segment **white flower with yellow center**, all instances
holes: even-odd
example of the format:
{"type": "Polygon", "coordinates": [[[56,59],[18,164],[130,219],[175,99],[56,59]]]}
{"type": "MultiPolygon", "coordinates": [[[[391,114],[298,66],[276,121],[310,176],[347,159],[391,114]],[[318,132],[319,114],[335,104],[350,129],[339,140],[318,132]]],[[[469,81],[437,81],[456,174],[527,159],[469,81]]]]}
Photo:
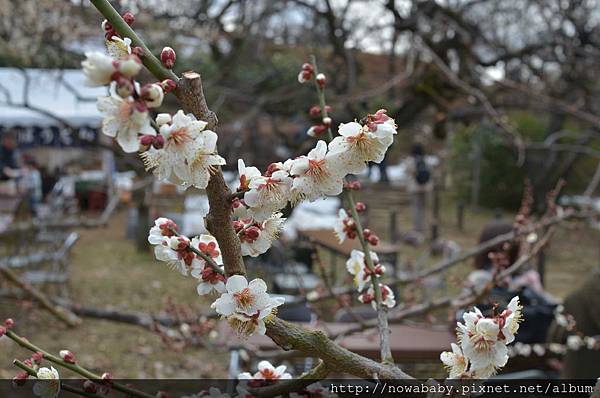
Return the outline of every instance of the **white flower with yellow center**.
{"type": "Polygon", "coordinates": [[[258,176],[254,175],[248,183],[249,191],[244,194],[244,201],[249,208],[248,213],[255,221],[260,222],[269,218],[271,214],[280,210],[286,206],[290,196],[290,191],[292,184],[292,180],[287,172],[282,170],[277,170],[269,176],[258,176]]]}
{"type": "Polygon", "coordinates": [[[481,313],[477,308],[475,312],[466,312],[463,317],[465,324],[458,323],[458,330],[461,347],[464,354],[469,360],[471,364],[471,371],[483,371],[491,376],[497,369],[504,366],[508,360],[508,350],[505,342],[498,339],[500,331],[498,323],[493,319],[482,317],[481,313]]]}
{"type": "Polygon", "coordinates": [[[111,95],[104,97],[99,97],[97,103],[98,110],[103,114],[102,128],[102,132],[109,137],[115,137],[118,143],[124,151],[130,153],[138,151],[140,147],[138,135],[157,135],[150,123],[150,118],[146,109],[140,110],[139,104],[131,97],[123,98],[114,92],[114,85],[111,89],[111,95]]]}
{"type": "Polygon", "coordinates": [[[271,215],[268,219],[261,223],[251,224],[259,230],[253,230],[255,234],[246,234],[244,229],[239,233],[241,244],[242,255],[247,256],[256,257],[268,251],[271,246],[273,241],[277,239],[280,235],[285,218],[282,218],[282,213],[276,213],[271,215]]]}
{"type": "MultiPolygon", "coordinates": [[[[147,170],[152,169],[154,173],[159,179],[167,180],[185,187],[194,186],[201,189],[206,188],[212,172],[217,166],[225,164],[225,160],[216,153],[217,134],[209,130],[204,130],[206,122],[198,121],[191,115],[186,115],[181,109],[172,118],[171,123],[161,120],[160,133],[164,139],[164,145],[162,149],[151,149],[141,155],[147,170]]],[[[164,114],[161,114],[161,119],[164,119],[164,114]]]]}
{"type": "Polygon", "coordinates": [[[107,50],[110,56],[118,60],[126,57],[131,54],[131,43],[132,43],[131,39],[126,37],[122,39],[117,36],[113,36],[110,40],[106,40],[105,42],[107,50]]]}
{"type": "Polygon", "coordinates": [[[287,367],[285,365],[281,365],[275,368],[269,361],[264,360],[259,362],[257,367],[258,371],[254,374],[247,372],[240,373],[238,376],[238,379],[243,380],[263,380],[272,381],[283,380],[292,378],[291,374],[286,372],[287,367]]]}
{"type": "Polygon", "coordinates": [[[338,131],[340,135],[334,138],[329,144],[329,149],[331,153],[336,154],[342,158],[347,173],[359,173],[363,171],[367,162],[372,162],[379,163],[384,159],[387,149],[393,142],[393,135],[396,134],[396,130],[390,127],[380,127],[375,129],[375,131],[370,131],[367,126],[363,126],[356,122],[345,123],[340,125],[338,131]]]}
{"type": "Polygon", "coordinates": [[[86,80],[86,85],[91,87],[108,85],[111,81],[114,73],[115,72],[114,59],[100,52],[94,51],[92,52],[85,52],[86,59],[81,63],[86,80]]]}
{"type": "Polygon", "coordinates": [[[248,283],[247,279],[243,276],[239,275],[234,275],[229,277],[226,283],[226,292],[221,295],[211,306],[219,314],[228,320],[231,327],[241,335],[248,336],[252,334],[256,331],[260,334],[264,334],[266,330],[264,319],[272,313],[273,309],[283,304],[284,298],[271,298],[267,292],[267,287],[265,282],[261,279],[254,279],[248,283]]]}
{"type": "Polygon", "coordinates": [[[440,355],[440,359],[449,372],[449,376],[448,377],[452,379],[459,378],[466,373],[468,369],[469,363],[468,359],[464,356],[460,347],[456,343],[451,343],[452,352],[442,352],[440,355]]]}
{"type": "Polygon", "coordinates": [[[292,194],[292,203],[296,203],[303,200],[314,201],[325,196],[333,196],[338,195],[342,192],[343,186],[343,178],[347,173],[342,160],[339,155],[327,151],[327,145],[325,141],[319,140],[315,148],[305,156],[294,159],[291,164],[290,174],[294,177],[291,194],[292,194]]]}
{"type": "Polygon", "coordinates": [[[50,368],[42,367],[37,372],[36,376],[38,380],[33,387],[33,392],[37,397],[44,398],[54,398],[58,397],[61,388],[59,373],[55,368],[51,367],[50,368]]]}
{"type": "MultiPolygon", "coordinates": [[[[352,250],[350,258],[346,261],[346,268],[349,273],[354,276],[354,283],[360,293],[365,287],[365,286],[371,282],[371,277],[372,273],[366,265],[364,252],[357,250],[352,250]]],[[[372,261],[375,267],[375,275],[378,277],[382,275],[385,271],[385,267],[379,264],[379,259],[377,254],[371,251],[370,253],[372,261]]]]}

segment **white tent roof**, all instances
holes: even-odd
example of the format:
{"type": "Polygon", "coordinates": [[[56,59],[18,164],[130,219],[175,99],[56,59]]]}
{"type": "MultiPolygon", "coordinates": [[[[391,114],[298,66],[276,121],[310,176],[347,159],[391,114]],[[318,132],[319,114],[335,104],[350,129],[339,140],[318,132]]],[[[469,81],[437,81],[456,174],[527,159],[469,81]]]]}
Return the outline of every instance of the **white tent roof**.
{"type": "Polygon", "coordinates": [[[60,125],[52,116],[43,114],[45,112],[64,120],[74,126],[88,125],[93,126],[98,126],[101,120],[101,116],[96,107],[96,96],[106,95],[106,87],[88,87],[84,85],[85,78],[83,73],[80,69],[64,70],[34,69],[0,68],[0,126],[28,126],[35,125],[39,126],[60,125]],[[23,107],[24,93],[27,87],[28,101],[31,106],[40,109],[37,111],[23,107]]]}

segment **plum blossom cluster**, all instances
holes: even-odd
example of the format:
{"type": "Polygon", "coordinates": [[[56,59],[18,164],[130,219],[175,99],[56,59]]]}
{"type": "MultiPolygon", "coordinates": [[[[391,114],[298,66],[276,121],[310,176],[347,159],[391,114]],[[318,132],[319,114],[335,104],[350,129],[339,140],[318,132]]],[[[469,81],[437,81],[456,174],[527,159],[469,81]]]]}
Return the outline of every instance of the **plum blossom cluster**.
{"type": "Polygon", "coordinates": [[[506,365],[509,357],[507,345],[513,342],[522,318],[522,310],[518,296],[512,299],[504,311],[491,317],[485,317],[477,307],[471,312],[466,312],[463,316],[464,323],[457,322],[457,344],[452,343],[452,352],[442,352],[440,359],[449,371],[449,378],[471,378],[484,379],[495,375],[498,369],[506,365]]]}
{"type": "Polygon", "coordinates": [[[380,263],[378,255],[374,252],[370,252],[371,259],[373,266],[372,270],[367,263],[365,253],[359,250],[353,250],[350,257],[346,263],[346,269],[354,278],[354,284],[360,294],[358,300],[364,304],[371,304],[376,311],[377,307],[376,294],[372,284],[374,279],[378,283],[381,294],[381,304],[388,308],[393,308],[396,304],[394,294],[391,288],[385,284],[378,282],[385,272],[385,267],[380,263]],[[363,291],[368,287],[367,292],[363,291]]]}
{"type": "Polygon", "coordinates": [[[590,350],[600,349],[600,336],[588,336],[577,329],[577,323],[575,319],[571,314],[567,313],[562,305],[558,305],[554,311],[554,317],[556,324],[566,329],[569,334],[566,341],[566,348],[570,350],[576,351],[583,348],[586,348],[590,350]]]}
{"type": "Polygon", "coordinates": [[[197,292],[200,296],[214,292],[221,293],[225,292],[225,280],[222,256],[217,241],[213,236],[205,234],[190,239],[178,233],[177,225],[171,220],[162,217],[155,220],[154,226],[149,230],[148,242],[154,246],[155,257],[160,261],[166,262],[171,268],[175,269],[185,276],[189,274],[198,280],[197,292]],[[206,260],[210,258],[211,264],[206,260]],[[218,266],[216,270],[214,265],[218,266]]]}
{"type": "MultiPolygon", "coordinates": [[[[247,167],[242,160],[238,160],[239,183],[236,196],[232,202],[232,213],[236,219],[234,226],[244,248],[244,255],[256,256],[267,250],[262,244],[274,240],[272,230],[269,226],[280,225],[279,212],[289,204],[293,206],[302,201],[312,202],[327,196],[335,196],[340,194],[345,186],[344,177],[350,173],[361,173],[369,162],[381,162],[396,133],[396,123],[386,115],[386,110],[379,110],[376,114],[366,116],[364,125],[354,122],[340,125],[339,135],[328,144],[325,140],[319,140],[311,151],[306,155],[269,165],[263,174],[255,167],[247,167]],[[262,233],[266,233],[266,239],[259,240],[262,233]],[[258,240],[259,245],[251,246],[258,240]]],[[[368,235],[370,244],[376,244],[379,239],[375,236],[368,235]]],[[[346,225],[347,233],[352,234],[352,225],[346,225]]]]}
{"type": "MultiPolygon", "coordinates": [[[[165,95],[176,87],[176,83],[171,79],[142,85],[135,79],[142,67],[141,59],[144,55],[144,50],[140,47],[131,48],[131,39],[119,37],[109,22],[104,21],[102,26],[105,31],[107,54],[99,52],[88,52],[82,65],[88,86],[109,86],[109,95],[98,98],[97,107],[103,115],[102,132],[108,136],[113,137],[125,152],[131,153],[140,151],[147,170],[153,170],[157,178],[188,187],[192,186],[202,189],[206,188],[211,174],[217,166],[225,164],[225,160],[216,153],[217,134],[206,129],[206,122],[196,120],[193,115],[179,111],[174,114],[160,113],[154,118],[149,112],[161,106],[165,95]]],[[[166,68],[171,69],[174,65],[176,57],[172,48],[166,46],[161,53],[161,61],[166,68]]],[[[131,13],[127,13],[122,16],[131,25],[135,19],[131,13]]]]}

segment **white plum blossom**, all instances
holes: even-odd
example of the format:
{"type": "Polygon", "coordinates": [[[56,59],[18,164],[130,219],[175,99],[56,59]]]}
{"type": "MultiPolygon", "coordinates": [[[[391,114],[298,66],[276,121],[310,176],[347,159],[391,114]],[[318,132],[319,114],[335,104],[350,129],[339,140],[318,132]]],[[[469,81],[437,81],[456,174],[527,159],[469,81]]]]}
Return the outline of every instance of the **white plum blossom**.
{"type": "Polygon", "coordinates": [[[262,223],[251,222],[253,220],[243,220],[234,224],[241,242],[242,255],[247,256],[256,257],[266,252],[271,246],[273,241],[277,239],[282,229],[282,225],[285,220],[280,213],[276,213],[262,223]],[[249,221],[248,225],[243,221],[249,221]]]}
{"type": "Polygon", "coordinates": [[[508,350],[505,342],[498,339],[498,335],[500,331],[498,323],[492,319],[483,317],[477,308],[475,312],[469,312],[464,314],[465,325],[458,323],[460,337],[461,349],[470,362],[472,371],[478,372],[484,374],[488,377],[492,375],[496,369],[504,366],[508,359],[508,350]]]}
{"type": "Polygon", "coordinates": [[[102,128],[102,132],[109,137],[115,137],[118,143],[124,151],[129,153],[138,151],[140,147],[138,134],[147,135],[156,135],[155,131],[151,126],[149,116],[145,105],[135,100],[131,97],[123,98],[116,93],[113,86],[110,95],[105,97],[99,97],[97,104],[98,109],[103,115],[102,128]]]}
{"type": "Polygon", "coordinates": [[[466,373],[469,365],[468,359],[464,355],[460,347],[456,343],[451,343],[452,352],[442,352],[440,355],[440,359],[449,372],[449,376],[448,377],[452,379],[460,377],[466,373]]]}
{"type": "Polygon", "coordinates": [[[121,59],[130,55],[132,51],[131,48],[131,43],[132,43],[131,39],[127,37],[123,38],[123,39],[117,36],[113,36],[110,40],[105,40],[106,47],[109,55],[115,59],[121,59]]]}
{"type": "Polygon", "coordinates": [[[356,238],[357,234],[356,229],[356,224],[352,217],[350,217],[345,209],[340,209],[334,225],[334,231],[340,243],[344,242],[346,238],[352,239],[356,238]]]}
{"type": "Polygon", "coordinates": [[[287,172],[283,170],[278,170],[267,176],[254,176],[248,184],[250,190],[244,194],[244,202],[249,207],[248,211],[250,216],[256,221],[263,221],[270,217],[272,213],[279,211],[286,206],[290,196],[290,191],[292,184],[292,180],[287,172]]]}
{"type": "Polygon", "coordinates": [[[46,368],[48,367],[43,367],[39,369],[38,368],[36,376],[38,380],[33,387],[33,392],[37,397],[44,398],[54,398],[58,397],[60,390],[61,385],[58,371],[54,367],[46,368]]]}
{"type": "Polygon", "coordinates": [[[519,323],[522,321],[523,317],[522,311],[522,307],[519,302],[519,297],[515,296],[509,303],[506,310],[501,314],[505,319],[503,328],[502,329],[502,333],[506,340],[506,344],[511,344],[514,340],[519,327],[519,323]]]}
{"type": "Polygon", "coordinates": [[[367,162],[371,162],[380,163],[384,158],[387,150],[393,142],[393,135],[396,134],[396,129],[388,123],[381,124],[377,124],[373,132],[367,125],[363,126],[356,122],[345,123],[340,125],[338,131],[340,135],[334,138],[329,144],[329,150],[333,153],[338,155],[343,161],[345,165],[347,173],[359,173],[363,171],[367,162]]]}
{"type": "MultiPolygon", "coordinates": [[[[346,268],[349,273],[354,276],[354,283],[360,293],[367,284],[371,283],[371,275],[372,273],[369,269],[365,261],[365,253],[359,250],[352,250],[350,258],[346,261],[346,268]]],[[[376,253],[371,251],[370,253],[373,264],[375,267],[374,275],[377,277],[381,276],[385,271],[385,267],[379,264],[379,259],[376,253]]]]}
{"type": "Polygon", "coordinates": [[[283,380],[292,378],[291,374],[286,372],[287,367],[285,365],[281,365],[275,368],[269,361],[264,360],[258,363],[258,371],[254,374],[247,372],[240,373],[238,376],[238,379],[243,380],[261,380],[272,381],[283,380]]]}
{"type": "Polygon", "coordinates": [[[188,270],[201,267],[203,263],[198,258],[194,253],[189,250],[191,241],[186,237],[180,236],[172,236],[170,237],[165,237],[160,243],[155,246],[154,253],[157,260],[166,262],[169,267],[175,269],[185,276],[188,276],[188,270]]]}
{"type": "Polygon", "coordinates": [[[574,335],[569,335],[567,338],[566,344],[569,349],[574,350],[578,350],[582,347],[584,343],[582,338],[578,335],[572,334],[574,335]]]}
{"type": "MultiPolygon", "coordinates": [[[[463,317],[464,323],[457,323],[457,336],[461,351],[469,367],[467,372],[462,372],[464,377],[479,378],[487,378],[493,376],[497,370],[505,365],[509,357],[509,351],[507,345],[512,342],[519,327],[519,323],[522,319],[522,309],[518,297],[514,297],[503,312],[492,317],[485,317],[477,307],[471,312],[464,312],[463,317]]],[[[521,344],[517,343],[512,351],[518,352],[521,344]]],[[[527,356],[531,353],[531,346],[525,345],[528,350],[527,356]]],[[[453,353],[457,354],[458,350],[453,347],[453,353]]],[[[449,354],[444,357],[449,359],[449,354]]]]}
{"type": "Polygon", "coordinates": [[[152,169],[154,173],[159,179],[167,180],[185,187],[194,186],[201,189],[206,189],[212,170],[217,166],[225,164],[225,160],[216,153],[217,134],[212,131],[204,130],[206,122],[198,121],[191,115],[186,115],[181,109],[172,118],[171,122],[163,123],[160,127],[160,133],[164,139],[164,145],[162,149],[152,149],[141,154],[147,170],[152,169]]]}
{"type": "Polygon", "coordinates": [[[100,52],[94,51],[92,52],[85,52],[86,59],[81,63],[86,80],[86,85],[94,87],[97,86],[104,86],[109,84],[115,71],[114,59],[100,52]]]}
{"type": "Polygon", "coordinates": [[[250,189],[250,184],[252,180],[256,178],[261,177],[261,172],[255,167],[247,167],[242,159],[238,159],[238,163],[239,183],[238,191],[245,191],[250,189]]]}
{"type": "Polygon", "coordinates": [[[233,275],[227,279],[226,286],[226,292],[221,295],[211,306],[218,314],[227,319],[231,327],[242,336],[248,336],[256,332],[263,335],[266,331],[264,319],[271,314],[274,309],[284,303],[284,299],[279,297],[272,299],[266,291],[267,289],[266,283],[261,279],[255,279],[248,283],[247,279],[243,276],[239,275],[233,275]]]}
{"type": "Polygon", "coordinates": [[[160,217],[155,220],[154,225],[149,231],[148,242],[153,245],[157,245],[161,244],[164,238],[174,236],[177,230],[177,226],[171,219],[160,217]]]}
{"type": "Polygon", "coordinates": [[[325,141],[319,140],[314,148],[306,155],[292,160],[290,174],[295,177],[293,181],[292,190],[292,203],[296,203],[302,200],[314,201],[325,196],[333,196],[338,195],[342,192],[343,186],[343,177],[348,173],[339,155],[327,151],[327,145],[325,141]]]}
{"type": "Polygon", "coordinates": [[[164,97],[164,92],[162,86],[156,83],[154,83],[143,87],[141,94],[144,100],[147,107],[151,108],[155,108],[160,107],[163,101],[164,97]]]}
{"type": "MultiPolygon", "coordinates": [[[[395,297],[393,291],[387,286],[383,284],[379,284],[381,292],[382,300],[382,305],[388,308],[393,308],[396,304],[395,297]]],[[[366,292],[358,296],[358,300],[364,304],[372,304],[373,309],[377,310],[377,305],[375,293],[374,289],[371,285],[366,292]]]]}

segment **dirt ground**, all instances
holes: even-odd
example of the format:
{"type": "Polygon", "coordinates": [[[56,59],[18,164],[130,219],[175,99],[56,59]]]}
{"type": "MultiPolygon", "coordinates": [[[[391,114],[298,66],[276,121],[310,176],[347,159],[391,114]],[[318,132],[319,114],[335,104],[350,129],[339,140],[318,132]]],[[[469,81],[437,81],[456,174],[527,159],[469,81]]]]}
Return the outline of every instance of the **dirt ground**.
{"type": "MultiPolygon", "coordinates": [[[[79,362],[100,373],[109,370],[118,378],[193,378],[226,376],[227,358],[225,354],[215,354],[199,349],[188,349],[184,352],[177,352],[165,346],[156,334],[138,327],[97,320],[86,319],[80,328],[69,330],[59,325],[47,314],[30,303],[0,299],[0,320],[11,315],[18,324],[17,331],[35,343],[54,353],[67,347],[77,354],[79,362]]],[[[73,250],[70,294],[73,301],[87,306],[153,313],[158,313],[164,308],[166,298],[171,297],[174,302],[187,304],[198,311],[206,311],[208,304],[197,297],[193,279],[185,278],[154,259],[152,253],[138,253],[132,242],[125,239],[126,211],[118,211],[107,228],[79,231],[82,237],[73,250]]],[[[587,229],[571,229],[559,228],[547,253],[547,289],[552,294],[562,298],[583,281],[590,270],[599,265],[600,253],[600,232],[587,229]]],[[[441,234],[451,236],[464,249],[473,245],[481,228],[491,217],[491,212],[467,210],[464,231],[459,231],[456,227],[453,205],[442,208],[441,234]]],[[[6,338],[0,338],[0,378],[12,378],[17,371],[11,364],[13,358],[26,358],[29,354],[6,338]]],[[[459,278],[468,272],[470,265],[465,264],[454,269],[450,274],[459,278]]],[[[405,248],[402,257],[416,258],[422,249],[405,248]]],[[[410,225],[410,216],[406,210],[399,215],[399,225],[410,225]]],[[[426,263],[432,263],[440,259],[431,259],[426,263]]]]}

